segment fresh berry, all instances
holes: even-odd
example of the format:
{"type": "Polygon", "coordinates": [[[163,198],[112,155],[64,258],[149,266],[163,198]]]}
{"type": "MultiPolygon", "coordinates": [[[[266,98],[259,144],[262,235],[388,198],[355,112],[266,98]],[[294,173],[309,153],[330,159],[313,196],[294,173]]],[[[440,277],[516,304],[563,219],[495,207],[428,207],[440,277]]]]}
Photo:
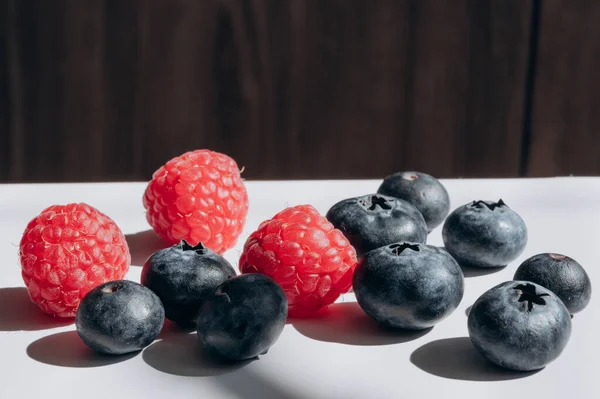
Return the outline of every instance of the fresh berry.
{"type": "Polygon", "coordinates": [[[238,361],[253,358],[266,353],[281,335],[287,320],[288,310],[286,295],[278,284],[269,277],[259,274],[248,274],[234,277],[225,282],[206,300],[199,314],[197,332],[201,345],[207,353],[228,360],[238,361]]]}
{"type": "Polygon", "coordinates": [[[473,304],[468,317],[468,331],[474,347],[487,359],[498,366],[519,371],[530,371],[542,368],[556,359],[567,345],[571,332],[571,320],[569,312],[560,299],[552,292],[537,284],[524,281],[512,281],[499,284],[486,292],[473,304]]]}
{"type": "Polygon", "coordinates": [[[239,263],[241,273],[263,273],[273,278],[284,288],[289,304],[289,315],[294,316],[304,316],[332,303],[342,294],[348,292],[351,287],[353,273],[357,262],[355,250],[341,232],[330,223],[313,207],[307,204],[288,208],[277,214],[271,219],[263,222],[255,232],[251,234],[245,244],[239,263]]]}
{"type": "Polygon", "coordinates": [[[220,254],[235,245],[244,225],[248,209],[248,196],[236,162],[226,155],[208,150],[196,150],[173,158],[155,172],[146,189],[143,199],[147,220],[160,237],[172,245],[184,239],[193,246],[201,242],[209,248],[220,254]]]}
{"type": "Polygon", "coordinates": [[[359,197],[345,199],[333,205],[326,215],[327,219],[338,229],[343,233],[356,250],[359,255],[363,255],[369,251],[393,243],[403,241],[425,243],[427,239],[427,226],[421,213],[412,205],[404,200],[383,195],[367,195],[359,197]]]}
{"type": "Polygon", "coordinates": [[[126,280],[118,280],[105,283],[93,289],[84,297],[78,310],[75,322],[78,334],[87,346],[100,353],[114,355],[119,355],[141,350],[154,341],[161,331],[164,321],[164,311],[161,301],[152,291],[137,283],[126,280]]]}
{"type": "Polygon", "coordinates": [[[75,317],[81,299],[93,288],[108,281],[122,279],[129,269],[131,258],[125,237],[113,220],[96,209],[84,203],[79,204],[55,205],[44,210],[28,224],[20,242],[20,260],[22,275],[32,301],[38,305],[45,312],[54,316],[69,318],[75,317]]]}
{"type": "Polygon", "coordinates": [[[422,214],[428,227],[428,231],[432,231],[436,227],[442,223],[448,214],[450,209],[450,199],[447,191],[440,181],[434,177],[424,173],[413,171],[407,172],[398,172],[386,177],[380,186],[377,192],[381,194],[402,199],[414,205],[422,214]]]}
{"type": "Polygon", "coordinates": [[[217,287],[231,277],[235,276],[236,272],[226,259],[200,244],[192,246],[182,239],[182,242],[169,248],[163,249],[156,252],[148,258],[143,267],[141,277],[141,283],[153,291],[161,300],[165,308],[166,318],[184,327],[196,325],[198,312],[206,297],[214,292],[217,287]]]}
{"type": "Polygon", "coordinates": [[[557,295],[563,302],[571,314],[579,312],[587,306],[591,298],[592,289],[590,279],[583,267],[578,262],[571,258],[561,254],[547,253],[543,253],[534,256],[524,261],[517,270],[514,276],[514,280],[518,280],[529,281],[540,285],[548,289],[557,295]]]}
{"type": "Polygon", "coordinates": [[[464,279],[462,271],[456,261],[444,250],[430,245],[403,242],[390,245],[371,251],[359,262],[354,275],[353,286],[358,304],[369,316],[385,327],[415,330],[429,328],[440,322],[454,311],[462,300],[464,289],[464,279]]]}
{"type": "Polygon", "coordinates": [[[444,224],[442,234],[446,250],[463,266],[488,268],[505,266],[519,256],[523,251],[526,245],[528,236],[526,225],[522,218],[501,200],[497,202],[481,201],[474,201],[458,208],[449,215],[444,224]]]}

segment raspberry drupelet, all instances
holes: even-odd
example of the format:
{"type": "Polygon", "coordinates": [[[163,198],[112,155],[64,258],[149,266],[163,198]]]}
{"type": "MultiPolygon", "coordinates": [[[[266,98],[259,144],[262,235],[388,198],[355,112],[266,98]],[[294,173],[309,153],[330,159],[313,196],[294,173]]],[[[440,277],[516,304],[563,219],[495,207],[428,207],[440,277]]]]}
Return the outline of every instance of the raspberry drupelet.
{"type": "Polygon", "coordinates": [[[306,316],[332,303],[351,288],[353,273],[357,263],[356,251],[340,231],[334,228],[332,224],[313,207],[307,204],[288,208],[277,214],[273,218],[263,222],[255,232],[251,234],[245,244],[239,263],[241,273],[262,273],[271,277],[281,285],[288,299],[290,316],[306,316]]]}

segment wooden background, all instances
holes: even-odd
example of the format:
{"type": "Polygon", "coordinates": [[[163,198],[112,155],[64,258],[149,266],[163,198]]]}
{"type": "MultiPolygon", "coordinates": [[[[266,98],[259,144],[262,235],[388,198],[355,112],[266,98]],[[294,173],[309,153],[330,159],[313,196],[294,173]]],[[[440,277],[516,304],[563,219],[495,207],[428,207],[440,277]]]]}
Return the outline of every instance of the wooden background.
{"type": "Polygon", "coordinates": [[[0,0],[0,181],[70,181],[147,180],[161,163],[189,149],[208,148],[227,153],[238,161],[247,179],[300,178],[377,178],[400,169],[417,169],[442,177],[600,175],[600,0],[79,0],[0,0]]]}

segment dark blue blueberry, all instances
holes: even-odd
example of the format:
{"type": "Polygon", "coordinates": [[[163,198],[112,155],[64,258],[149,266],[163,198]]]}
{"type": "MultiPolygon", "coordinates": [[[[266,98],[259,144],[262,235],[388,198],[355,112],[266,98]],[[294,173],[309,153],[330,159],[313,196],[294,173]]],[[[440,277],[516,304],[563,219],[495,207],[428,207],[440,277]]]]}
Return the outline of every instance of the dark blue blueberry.
{"type": "Polygon", "coordinates": [[[548,289],[557,295],[563,302],[571,314],[579,312],[587,306],[591,298],[592,289],[590,279],[583,267],[575,260],[565,255],[550,253],[543,253],[534,256],[524,261],[517,270],[514,276],[514,280],[520,280],[529,281],[540,285],[548,289]]]}
{"type": "Polygon", "coordinates": [[[235,276],[236,272],[226,259],[200,244],[194,247],[190,246],[186,241],[182,242],[169,248],[159,250],[149,257],[142,268],[141,283],[155,292],[164,304],[167,319],[175,322],[183,327],[195,326],[197,319],[197,314],[205,298],[214,292],[217,287],[229,278],[235,276]]]}
{"type": "Polygon", "coordinates": [[[360,256],[372,250],[392,243],[404,241],[425,243],[427,239],[427,226],[421,213],[411,204],[401,199],[378,194],[373,194],[343,200],[335,204],[326,214],[326,218],[338,229],[343,233],[354,247],[360,256]]]}
{"type": "Polygon", "coordinates": [[[474,201],[458,208],[449,215],[444,224],[442,234],[446,250],[463,266],[478,267],[497,267],[504,266],[517,258],[523,251],[527,242],[527,228],[522,218],[501,200],[497,202],[481,201],[474,201]]]}
{"type": "Polygon", "coordinates": [[[89,291],[80,303],[75,320],[77,331],[84,343],[97,352],[113,355],[118,355],[138,351],[151,344],[161,331],[164,321],[165,313],[161,301],[152,291],[141,285],[132,281],[124,280],[118,280],[105,283],[89,291]]]}
{"type": "Polygon", "coordinates": [[[360,261],[354,273],[353,288],[359,305],[369,316],[382,325],[389,327],[415,330],[428,328],[433,326],[451,314],[461,302],[464,291],[464,279],[462,271],[456,261],[444,250],[436,247],[417,243],[396,243],[369,252],[360,261]]]}
{"type": "Polygon", "coordinates": [[[473,304],[468,317],[468,331],[474,347],[487,359],[498,366],[519,371],[530,371],[540,369],[556,359],[567,345],[571,332],[571,320],[569,312],[562,302],[555,294],[543,287],[534,283],[523,281],[511,281],[499,284],[486,292],[473,304]]]}
{"type": "Polygon", "coordinates": [[[282,288],[270,277],[260,274],[244,274],[230,279],[217,288],[215,293],[206,300],[199,314],[197,332],[201,344],[208,354],[227,360],[237,361],[254,358],[267,352],[270,347],[277,341],[285,326],[288,314],[288,301],[282,288]]]}
{"type": "Polygon", "coordinates": [[[398,172],[386,177],[378,189],[378,193],[402,199],[414,205],[422,214],[428,227],[428,231],[432,231],[436,227],[442,223],[448,214],[450,209],[450,199],[447,191],[440,181],[434,177],[424,173],[413,171],[398,172]]]}

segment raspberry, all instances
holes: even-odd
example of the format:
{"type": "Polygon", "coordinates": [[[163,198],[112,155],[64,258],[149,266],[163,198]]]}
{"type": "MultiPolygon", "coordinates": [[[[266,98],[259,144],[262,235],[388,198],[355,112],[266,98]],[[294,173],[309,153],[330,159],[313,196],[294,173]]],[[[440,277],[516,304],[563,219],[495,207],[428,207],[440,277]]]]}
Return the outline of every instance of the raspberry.
{"type": "Polygon", "coordinates": [[[248,196],[236,162],[226,155],[208,150],[196,150],[172,159],[155,172],[145,191],[143,201],[148,221],[158,235],[171,245],[177,244],[183,239],[193,246],[202,243],[207,247],[220,254],[234,246],[243,229],[248,209],[248,196]]]}
{"type": "Polygon", "coordinates": [[[357,258],[355,250],[341,232],[337,229],[313,207],[307,204],[288,208],[277,214],[271,219],[263,222],[255,232],[251,234],[245,244],[239,263],[241,273],[263,273],[275,279],[283,288],[289,302],[289,316],[304,316],[314,312],[334,302],[340,295],[349,291],[352,284],[353,273],[357,263],[357,258]]]}
{"type": "Polygon", "coordinates": [[[54,316],[69,318],[75,317],[80,301],[90,290],[105,282],[122,279],[128,271],[131,259],[126,239],[114,221],[96,209],[84,203],[79,204],[57,205],[46,208],[27,225],[20,242],[20,259],[22,276],[27,287],[31,300],[45,312],[54,316]]]}

